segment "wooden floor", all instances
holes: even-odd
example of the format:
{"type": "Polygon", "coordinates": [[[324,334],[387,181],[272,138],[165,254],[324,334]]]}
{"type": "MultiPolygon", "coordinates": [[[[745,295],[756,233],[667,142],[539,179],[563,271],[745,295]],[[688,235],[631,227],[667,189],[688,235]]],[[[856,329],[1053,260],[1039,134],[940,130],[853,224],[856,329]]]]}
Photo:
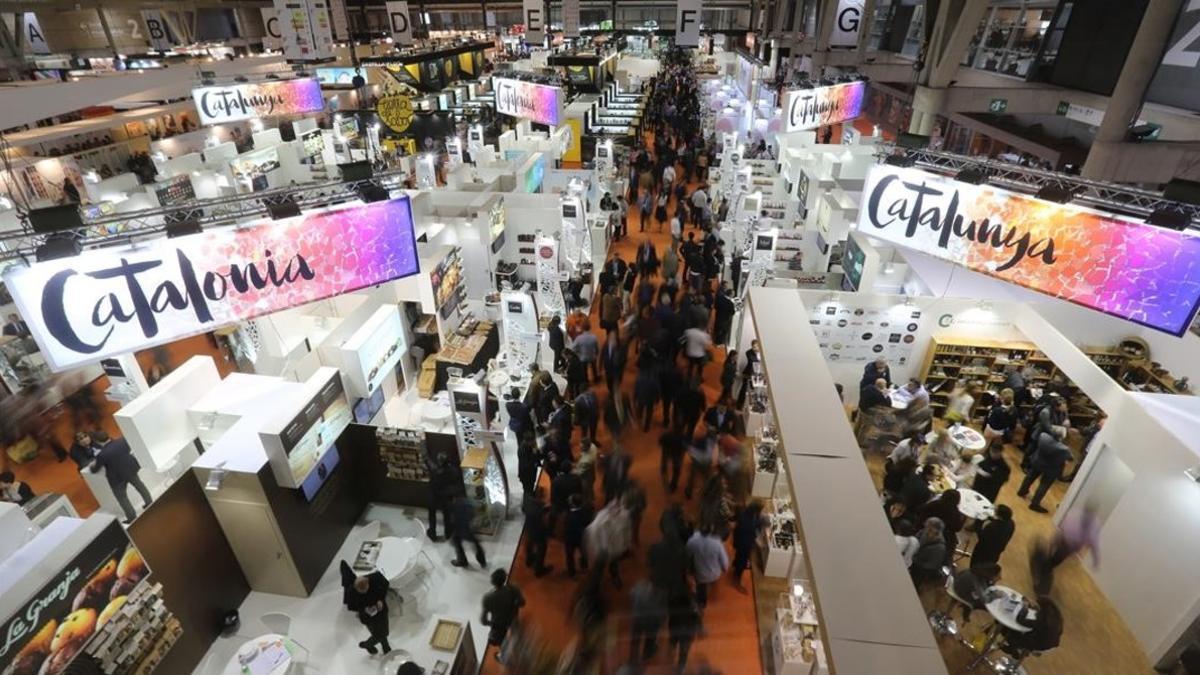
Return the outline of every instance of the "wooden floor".
{"type": "MultiPolygon", "coordinates": [[[[1085,560],[1075,557],[1056,568],[1051,595],[1062,610],[1065,625],[1060,647],[1023,663],[1029,675],[1139,675],[1155,672],[1138,642],[1084,567],[1085,560]]],[[[1015,533],[999,562],[1002,569],[1001,583],[1027,595],[1033,594],[1028,560],[1033,544],[1050,536],[1054,532],[1053,513],[1065,494],[1069,484],[1061,482],[1052,487],[1042,504],[1052,513],[1040,514],[1028,509],[1028,500],[1017,497],[1016,492],[1024,475],[1019,467],[1021,452],[1010,444],[1005,452],[1014,472],[1000,491],[997,504],[1008,504],[1014,513],[1015,533]]],[[[975,655],[954,638],[944,638],[939,643],[950,673],[961,673],[975,655]]],[[[946,606],[946,593],[940,588],[924,591],[920,597],[927,610],[946,606]]],[[[968,639],[989,623],[985,612],[975,612],[966,626],[960,628],[968,639]]],[[[880,454],[867,458],[877,488],[881,488],[884,459],[880,454]]],[[[973,672],[986,673],[982,666],[973,672]]],[[[1086,565],[1091,559],[1085,553],[1086,565]]]]}

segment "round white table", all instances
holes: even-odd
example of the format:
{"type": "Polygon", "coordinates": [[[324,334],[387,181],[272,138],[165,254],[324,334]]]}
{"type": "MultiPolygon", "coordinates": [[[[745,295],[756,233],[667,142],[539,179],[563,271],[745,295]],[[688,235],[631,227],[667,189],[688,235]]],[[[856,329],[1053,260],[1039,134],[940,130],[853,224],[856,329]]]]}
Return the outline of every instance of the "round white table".
{"type": "Polygon", "coordinates": [[[413,565],[421,548],[421,544],[416,538],[408,537],[384,537],[377,540],[380,545],[379,554],[376,560],[376,569],[391,583],[405,575],[413,565]]]}
{"type": "Polygon", "coordinates": [[[243,644],[229,662],[224,670],[224,675],[241,675],[245,673],[268,673],[272,675],[284,675],[291,665],[294,641],[277,634],[266,634],[250,640],[243,644]]]}
{"type": "MultiPolygon", "coordinates": [[[[982,434],[970,427],[963,425],[955,425],[946,429],[950,439],[961,452],[975,452],[982,451],[986,446],[986,440],[982,434]]],[[[930,431],[926,436],[927,443],[933,443],[937,435],[937,431],[930,431]]]]}
{"type": "Polygon", "coordinates": [[[912,394],[904,389],[893,389],[888,393],[892,408],[900,410],[907,409],[912,400],[912,394]]]}
{"type": "Polygon", "coordinates": [[[982,520],[991,518],[994,513],[994,506],[988,499],[978,492],[968,488],[959,487],[958,490],[961,498],[958,507],[960,513],[969,518],[976,520],[982,520]]]}
{"type": "Polygon", "coordinates": [[[997,623],[1011,630],[1021,633],[1026,633],[1033,629],[1019,623],[1016,618],[1020,612],[1027,605],[1026,600],[1022,594],[1008,587],[1000,585],[996,585],[989,588],[988,593],[998,596],[986,603],[986,608],[993,617],[997,623]]]}

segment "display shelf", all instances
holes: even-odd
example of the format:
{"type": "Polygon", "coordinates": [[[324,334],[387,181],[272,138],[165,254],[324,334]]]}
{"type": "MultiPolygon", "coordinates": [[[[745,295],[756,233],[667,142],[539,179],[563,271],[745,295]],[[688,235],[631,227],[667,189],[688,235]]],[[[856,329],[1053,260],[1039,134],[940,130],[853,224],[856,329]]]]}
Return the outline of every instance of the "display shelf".
{"type": "Polygon", "coordinates": [[[108,616],[101,615],[102,624],[84,650],[99,664],[100,671],[107,674],[133,674],[152,673],[182,633],[180,623],[165,606],[161,584],[141,584],[130,593],[120,605],[115,599],[109,608],[116,607],[108,616]]]}
{"type": "Polygon", "coordinates": [[[425,445],[425,434],[422,430],[386,428],[381,427],[376,429],[376,436],[381,460],[386,468],[386,474],[389,479],[414,481],[415,482],[429,482],[429,475],[427,467],[425,445]]]}
{"type": "Polygon", "coordinates": [[[780,593],[775,613],[776,627],[772,640],[775,672],[780,675],[810,675],[827,672],[824,654],[817,630],[819,623],[811,587],[806,580],[794,580],[792,592],[780,593]]]}
{"type": "Polygon", "coordinates": [[[799,534],[796,525],[796,519],[790,497],[776,497],[769,501],[768,524],[765,543],[762,551],[763,575],[771,577],[785,578],[790,576],[797,549],[799,534]]]}

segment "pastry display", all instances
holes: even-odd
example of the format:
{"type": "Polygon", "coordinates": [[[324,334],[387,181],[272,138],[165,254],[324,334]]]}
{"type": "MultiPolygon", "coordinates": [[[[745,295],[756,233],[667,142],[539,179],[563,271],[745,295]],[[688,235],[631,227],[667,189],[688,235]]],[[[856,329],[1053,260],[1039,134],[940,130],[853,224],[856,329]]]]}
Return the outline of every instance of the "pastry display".
{"type": "Polygon", "coordinates": [[[104,607],[110,599],[109,593],[116,580],[117,564],[116,559],[111,559],[106,562],[92,575],[84,586],[76,595],[72,604],[72,610],[78,610],[82,608],[89,608],[98,611],[104,607]]]}
{"type": "Polygon", "coordinates": [[[50,655],[52,642],[58,626],[58,621],[51,619],[29,640],[16,655],[3,675],[35,675],[50,655]]]}
{"type": "Polygon", "coordinates": [[[50,656],[39,671],[40,675],[53,675],[62,671],[82,649],[95,631],[97,619],[97,612],[88,606],[74,611],[66,617],[58,627],[51,643],[50,656]]]}

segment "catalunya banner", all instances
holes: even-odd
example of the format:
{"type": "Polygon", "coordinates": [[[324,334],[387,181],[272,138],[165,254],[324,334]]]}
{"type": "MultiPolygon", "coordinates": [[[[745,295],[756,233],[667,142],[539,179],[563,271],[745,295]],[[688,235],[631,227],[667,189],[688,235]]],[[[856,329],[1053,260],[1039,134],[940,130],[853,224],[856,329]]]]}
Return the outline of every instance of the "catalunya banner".
{"type": "Polygon", "coordinates": [[[89,250],[80,255],[7,270],[4,280],[41,351],[56,371],[209,331],[215,328],[418,273],[418,265],[411,207],[408,196],[393,200],[351,206],[238,229],[228,228],[172,239],[159,239],[136,247],[89,250]]]}
{"type": "Polygon", "coordinates": [[[322,111],[324,106],[319,80],[312,78],[196,88],[193,92],[193,100],[200,117],[201,124],[208,125],[281,115],[322,111]]]}
{"type": "Polygon", "coordinates": [[[861,81],[805,89],[791,90],[786,93],[783,108],[784,122],[783,129],[785,133],[813,129],[823,126],[852,120],[860,116],[865,98],[866,83],[861,81]]]}
{"type": "Polygon", "coordinates": [[[858,225],[859,232],[936,257],[993,277],[1177,336],[1187,331],[1200,301],[1200,238],[1146,224],[1126,221],[1078,207],[1055,203],[985,185],[971,185],[916,169],[879,165],[872,168],[864,190],[858,225]]]}
{"type": "Polygon", "coordinates": [[[562,116],[563,102],[563,88],[545,85],[514,79],[494,77],[492,83],[495,91],[496,111],[503,114],[526,119],[545,125],[558,125],[562,116]]]}

